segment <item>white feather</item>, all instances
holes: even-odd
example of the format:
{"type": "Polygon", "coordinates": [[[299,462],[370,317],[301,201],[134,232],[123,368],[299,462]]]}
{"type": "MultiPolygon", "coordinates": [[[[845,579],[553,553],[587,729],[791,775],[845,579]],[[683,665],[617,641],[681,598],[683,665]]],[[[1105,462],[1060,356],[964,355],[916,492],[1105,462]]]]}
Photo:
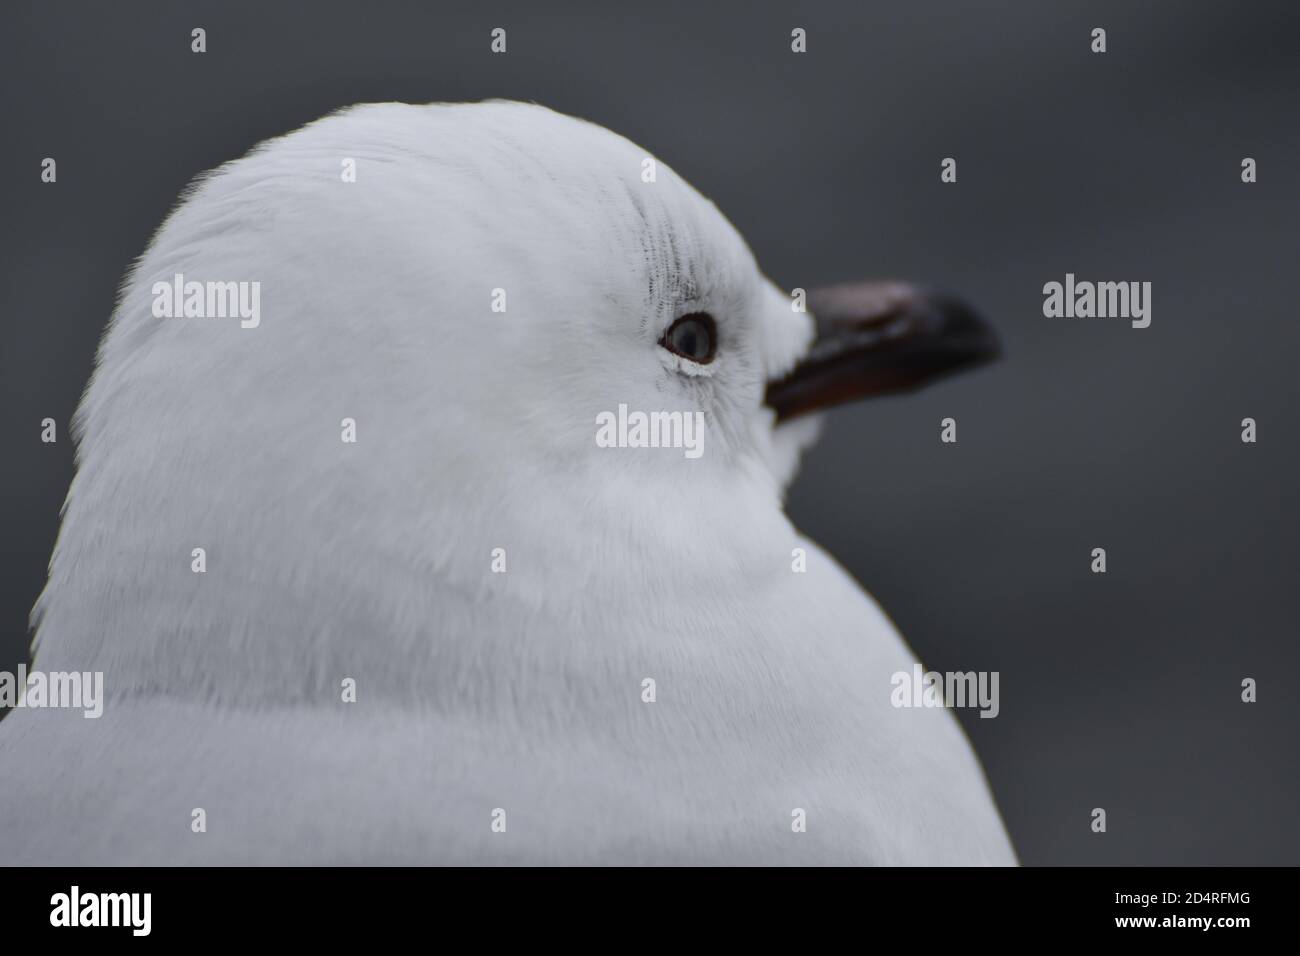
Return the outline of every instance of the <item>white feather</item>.
{"type": "Polygon", "coordinates": [[[38,602],[35,668],[105,672],[105,716],[21,709],[0,724],[0,861],[7,863],[391,862],[1008,863],[1015,859],[973,753],[949,712],[891,708],[889,677],[914,661],[894,627],[856,583],[788,523],[780,498],[815,427],[772,429],[763,383],[791,367],[810,342],[811,324],[758,270],[743,240],[721,214],[660,162],[655,183],[640,179],[646,152],[602,128],[528,104],[354,107],[268,143],[202,179],[167,221],[126,282],[77,419],[78,463],[45,591],[38,602]],[[623,404],[642,410],[703,410],[707,425],[703,457],[692,461],[678,450],[597,448],[595,415],[623,404]],[[179,273],[192,280],[261,281],[261,324],[151,316],[151,284],[179,273]],[[676,316],[700,309],[718,318],[720,350],[707,375],[683,376],[655,342],[676,316]],[[807,834],[791,833],[791,809],[808,811],[807,834]],[[793,548],[808,549],[808,573],[791,572],[793,548]],[[343,417],[356,419],[357,444],[339,440],[343,417]],[[193,548],[207,549],[207,573],[190,572],[193,548]],[[491,573],[492,549],[506,549],[508,573],[491,573]],[[194,807],[206,809],[208,833],[190,832],[194,807]],[[340,684],[355,678],[359,702],[342,703],[340,684]],[[507,833],[490,831],[493,809],[507,810],[507,833]],[[343,158],[357,160],[357,182],[341,181],[343,158]],[[507,312],[491,312],[493,289],[507,290],[507,312]],[[657,681],[657,702],[640,700],[645,677],[657,681]]]}

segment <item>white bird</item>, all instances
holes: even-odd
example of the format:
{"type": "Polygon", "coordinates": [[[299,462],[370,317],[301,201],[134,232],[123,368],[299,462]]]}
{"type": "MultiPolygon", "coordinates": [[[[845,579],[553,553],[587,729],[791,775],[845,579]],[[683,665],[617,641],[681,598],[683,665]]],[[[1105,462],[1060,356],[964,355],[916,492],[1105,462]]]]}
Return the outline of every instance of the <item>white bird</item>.
{"type": "Polygon", "coordinates": [[[605,129],[534,105],[495,102],[460,105],[365,105],[326,117],[213,171],[189,190],[127,277],[76,420],[77,464],[46,586],[35,608],[34,669],[104,673],[106,700],[99,720],[68,710],[20,708],[0,723],[0,864],[362,863],[1011,864],[1015,857],[975,755],[949,710],[892,707],[890,678],[916,658],[870,596],[783,514],[782,497],[826,403],[910,386],[988,355],[992,340],[971,315],[898,285],[845,286],[810,300],[829,335],[760,272],[747,245],[719,211],[649,153],[605,129]],[[703,450],[597,446],[597,417],[620,408],[704,413],[703,450]],[[155,316],[156,283],[260,282],[260,320],[155,316]]]}

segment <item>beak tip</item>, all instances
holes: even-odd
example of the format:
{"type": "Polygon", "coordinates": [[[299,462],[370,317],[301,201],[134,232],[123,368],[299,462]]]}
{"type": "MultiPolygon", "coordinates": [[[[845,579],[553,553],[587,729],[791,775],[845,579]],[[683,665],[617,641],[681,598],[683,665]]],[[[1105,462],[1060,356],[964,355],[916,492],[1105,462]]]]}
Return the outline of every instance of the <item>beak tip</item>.
{"type": "Polygon", "coordinates": [[[935,306],[943,316],[943,328],[939,338],[951,349],[966,356],[969,364],[984,364],[1001,358],[1003,351],[1002,343],[994,327],[981,313],[957,296],[943,295],[935,298],[935,306]]]}

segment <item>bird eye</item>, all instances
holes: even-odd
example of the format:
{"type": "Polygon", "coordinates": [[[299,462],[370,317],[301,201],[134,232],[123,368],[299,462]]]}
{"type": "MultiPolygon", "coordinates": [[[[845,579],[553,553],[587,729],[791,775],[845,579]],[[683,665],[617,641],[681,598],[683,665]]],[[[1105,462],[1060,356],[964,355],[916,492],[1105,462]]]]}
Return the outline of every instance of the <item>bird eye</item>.
{"type": "Polygon", "coordinates": [[[708,364],[714,359],[716,348],[716,327],[713,317],[706,313],[700,312],[681,316],[666,331],[659,344],[669,351],[682,357],[701,364],[708,364]]]}

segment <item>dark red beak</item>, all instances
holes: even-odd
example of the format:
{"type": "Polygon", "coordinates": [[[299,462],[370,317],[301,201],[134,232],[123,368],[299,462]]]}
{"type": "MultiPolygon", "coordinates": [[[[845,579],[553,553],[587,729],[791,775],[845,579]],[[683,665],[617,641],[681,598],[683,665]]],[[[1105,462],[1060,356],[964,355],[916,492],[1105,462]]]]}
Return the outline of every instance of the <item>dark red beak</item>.
{"type": "Polygon", "coordinates": [[[1001,353],[998,340],[990,325],[968,306],[953,296],[931,294],[904,283],[873,281],[833,286],[810,291],[807,304],[817,323],[817,336],[807,356],[786,377],[768,384],[765,402],[776,411],[778,421],[865,397],[913,390],[949,374],[991,361],[1001,353]]]}

